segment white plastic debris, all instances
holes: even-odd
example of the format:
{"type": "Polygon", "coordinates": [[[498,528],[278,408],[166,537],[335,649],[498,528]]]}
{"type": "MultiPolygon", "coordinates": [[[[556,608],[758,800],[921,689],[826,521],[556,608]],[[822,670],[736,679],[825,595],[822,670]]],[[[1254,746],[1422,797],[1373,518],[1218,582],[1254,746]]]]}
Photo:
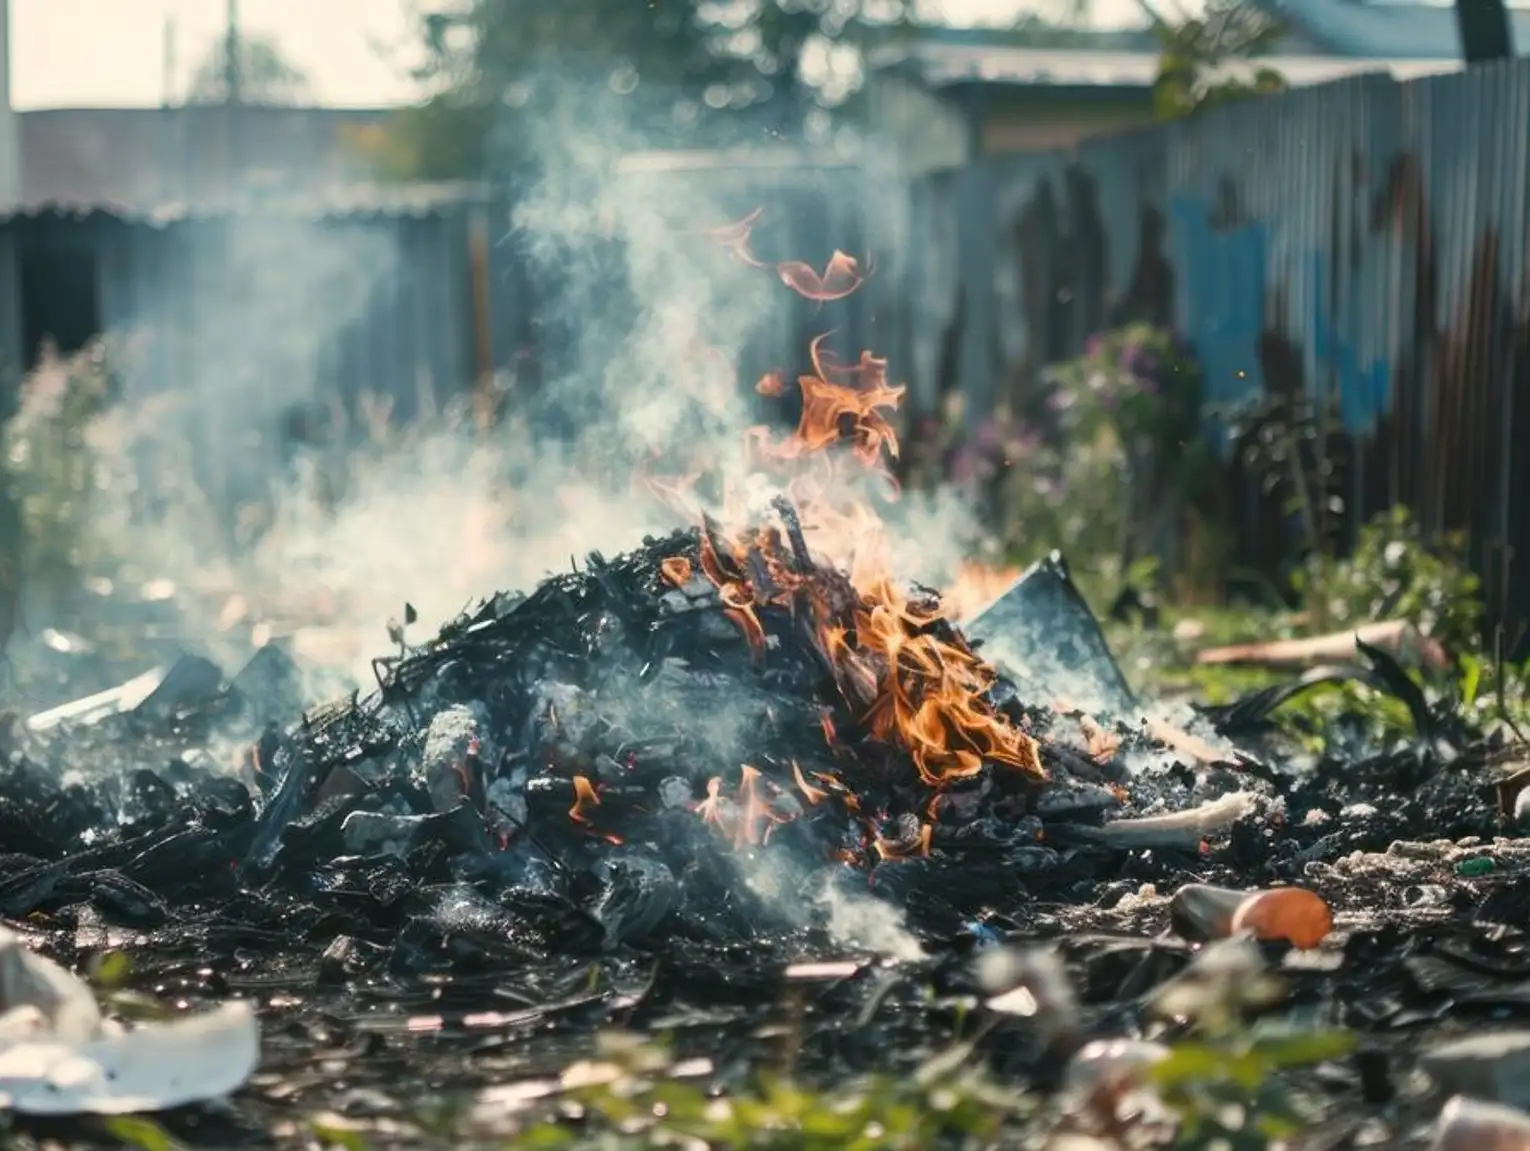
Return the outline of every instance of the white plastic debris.
{"type": "Polygon", "coordinates": [[[29,950],[18,933],[0,925],[0,1048],[13,1042],[45,1035],[64,1041],[86,1041],[100,1033],[102,1020],[95,998],[87,985],[61,966],[29,950]]]}
{"type": "Polygon", "coordinates": [[[1530,1151],[1530,1115],[1514,1108],[1456,1095],[1446,1103],[1439,1116],[1431,1151],[1530,1151]]]}
{"type": "Polygon", "coordinates": [[[1431,1048],[1420,1056],[1420,1066],[1436,1084],[1449,1092],[1523,1109],[1530,1106],[1530,1030],[1518,1029],[1470,1036],[1431,1048]]]}
{"type": "Polygon", "coordinates": [[[258,1067],[261,1031],[251,1004],[235,1000],[204,1013],[126,1029],[103,1019],[88,986],[64,968],[28,950],[17,933],[0,926],[0,1107],[32,1115],[121,1114],[164,1110],[224,1096],[240,1087],[258,1067]]]}
{"type": "Polygon", "coordinates": [[[1082,826],[1073,830],[1090,838],[1124,848],[1176,848],[1193,849],[1205,838],[1227,832],[1234,824],[1258,811],[1258,799],[1250,792],[1234,792],[1201,804],[1194,808],[1160,815],[1117,819],[1098,827],[1082,826]]]}

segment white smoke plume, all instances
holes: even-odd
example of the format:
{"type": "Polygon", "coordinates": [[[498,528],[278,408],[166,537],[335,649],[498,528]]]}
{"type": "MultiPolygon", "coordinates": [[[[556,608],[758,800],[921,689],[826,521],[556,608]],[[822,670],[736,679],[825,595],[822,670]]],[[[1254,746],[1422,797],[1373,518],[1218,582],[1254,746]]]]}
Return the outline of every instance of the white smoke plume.
{"type": "MultiPolygon", "coordinates": [[[[762,343],[789,380],[807,360],[791,319],[803,306],[768,268],[747,267],[701,235],[748,210],[737,185],[705,172],[642,177],[622,172],[622,161],[645,141],[593,103],[571,94],[532,122],[515,124],[516,147],[534,154],[539,177],[502,225],[505,239],[531,260],[531,281],[557,308],[543,318],[546,347],[560,355],[535,396],[508,378],[507,419],[491,436],[476,436],[460,405],[434,424],[402,429],[375,418],[365,449],[346,453],[340,481],[324,474],[336,462],[320,453],[303,469],[278,470],[272,453],[247,449],[239,433],[275,424],[284,405],[305,395],[329,396],[316,351],[343,331],[369,296],[408,272],[398,252],[289,225],[242,251],[225,289],[201,300],[198,392],[182,398],[183,416],[146,418],[146,406],[172,399],[133,398],[94,436],[180,473],[178,486],[158,499],[158,517],[102,514],[94,532],[98,547],[150,576],[171,578],[206,608],[193,630],[215,654],[295,630],[294,651],[312,664],[344,667],[357,679],[386,645],[383,624],[411,601],[430,630],[496,588],[525,588],[595,548],[611,555],[683,522],[632,479],[635,467],[728,469],[740,461],[743,434],[763,416],[751,386],[762,343]],[[262,497],[261,532],[251,547],[236,543],[249,524],[229,523],[212,510],[218,495],[186,482],[179,444],[191,441],[262,497]]],[[[902,576],[938,585],[983,533],[957,497],[913,495],[882,511],[890,526],[889,548],[902,576]]],[[[896,219],[895,184],[857,184],[871,216],[896,219]]],[[[769,175],[755,183],[764,226],[774,205],[769,175]]],[[[852,361],[862,349],[838,347],[852,361]]]]}

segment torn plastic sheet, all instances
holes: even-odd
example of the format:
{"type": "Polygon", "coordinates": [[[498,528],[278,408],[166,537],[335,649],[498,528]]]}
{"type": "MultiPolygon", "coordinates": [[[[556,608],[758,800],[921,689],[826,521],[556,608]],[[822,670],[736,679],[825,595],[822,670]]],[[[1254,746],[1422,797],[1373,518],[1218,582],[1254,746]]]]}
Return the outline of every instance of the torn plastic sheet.
{"type": "Polygon", "coordinates": [[[251,1003],[232,1001],[205,1012],[163,1022],[146,1023],[129,1029],[102,1018],[89,986],[59,965],[28,950],[16,933],[0,926],[0,1107],[31,1115],[118,1114],[163,1110],[225,1096],[243,1085],[259,1064],[261,1032],[251,1003]]]}
{"type": "Polygon", "coordinates": [[[172,663],[149,670],[118,686],[32,715],[26,722],[27,729],[34,733],[43,733],[65,725],[86,725],[99,723],[115,716],[167,707],[187,698],[205,697],[219,689],[223,673],[213,664],[201,656],[183,655],[172,663]]]}

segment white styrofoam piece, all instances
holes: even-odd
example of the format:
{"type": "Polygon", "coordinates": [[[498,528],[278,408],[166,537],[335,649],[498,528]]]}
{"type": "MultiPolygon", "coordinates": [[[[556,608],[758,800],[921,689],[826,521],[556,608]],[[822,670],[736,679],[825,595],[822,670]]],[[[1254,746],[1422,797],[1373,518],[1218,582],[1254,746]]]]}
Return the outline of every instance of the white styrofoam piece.
{"type": "Polygon", "coordinates": [[[212,1010],[166,1022],[148,1023],[114,1035],[106,1035],[84,1042],[67,1042],[54,1038],[26,1040],[0,1050],[0,1096],[15,1112],[34,1115],[111,1114],[158,1111],[225,1096],[240,1087],[257,1068],[260,1054],[260,1028],[252,1006],[245,1001],[229,1001],[212,1010]]]}
{"type": "Polygon", "coordinates": [[[225,1096],[243,1085],[259,1064],[261,1029],[251,1003],[233,1000],[207,1012],[127,1028],[103,1018],[90,986],[65,968],[30,950],[18,933],[0,925],[0,1108],[34,1115],[117,1114],[162,1110],[225,1096]]]}
{"type": "Polygon", "coordinates": [[[88,1040],[98,1035],[101,1027],[101,1015],[94,996],[88,985],[62,966],[28,949],[19,934],[0,924],[0,1036],[37,1031],[37,1021],[11,1016],[16,1010],[29,1007],[41,1014],[46,1031],[52,1038],[66,1042],[88,1040]]]}

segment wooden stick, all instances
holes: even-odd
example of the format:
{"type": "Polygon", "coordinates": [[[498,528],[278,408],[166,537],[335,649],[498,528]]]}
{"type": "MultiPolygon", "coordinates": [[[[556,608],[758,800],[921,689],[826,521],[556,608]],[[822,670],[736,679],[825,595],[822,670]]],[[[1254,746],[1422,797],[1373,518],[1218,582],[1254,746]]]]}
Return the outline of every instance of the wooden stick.
{"type": "Polygon", "coordinates": [[[1367,624],[1355,629],[1313,637],[1228,646],[1203,650],[1196,656],[1199,664],[1229,665],[1248,664],[1282,668],[1292,668],[1354,659],[1357,640],[1389,652],[1401,661],[1419,664],[1433,671],[1444,671],[1450,667],[1449,657],[1437,641],[1423,634],[1411,622],[1396,620],[1367,624]]]}

